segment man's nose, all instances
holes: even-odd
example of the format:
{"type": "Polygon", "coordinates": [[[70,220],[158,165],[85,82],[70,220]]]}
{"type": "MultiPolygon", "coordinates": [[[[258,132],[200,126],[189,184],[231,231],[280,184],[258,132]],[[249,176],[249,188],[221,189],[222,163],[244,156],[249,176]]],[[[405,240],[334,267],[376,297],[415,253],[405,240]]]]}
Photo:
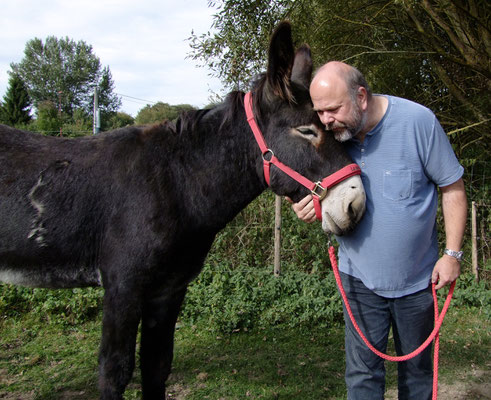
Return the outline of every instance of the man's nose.
{"type": "Polygon", "coordinates": [[[325,125],[327,125],[332,124],[335,120],[333,116],[328,112],[324,111],[325,112],[320,113],[319,117],[320,117],[321,122],[325,125]]]}

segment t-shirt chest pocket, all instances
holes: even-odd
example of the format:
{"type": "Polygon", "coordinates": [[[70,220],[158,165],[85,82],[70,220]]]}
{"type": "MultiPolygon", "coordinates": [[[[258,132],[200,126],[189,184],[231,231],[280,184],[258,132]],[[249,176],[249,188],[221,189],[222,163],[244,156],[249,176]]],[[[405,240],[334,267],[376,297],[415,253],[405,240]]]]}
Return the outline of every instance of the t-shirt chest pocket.
{"type": "Polygon", "coordinates": [[[411,195],[412,187],[412,174],[410,169],[406,169],[402,170],[385,170],[383,177],[383,196],[388,199],[395,201],[399,201],[407,199],[411,195]]]}

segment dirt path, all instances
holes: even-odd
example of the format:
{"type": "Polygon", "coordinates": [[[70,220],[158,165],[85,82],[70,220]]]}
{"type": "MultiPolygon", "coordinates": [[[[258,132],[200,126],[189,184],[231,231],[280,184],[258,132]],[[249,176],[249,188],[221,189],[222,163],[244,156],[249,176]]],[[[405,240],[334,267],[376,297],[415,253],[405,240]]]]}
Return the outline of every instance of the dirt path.
{"type": "MultiPolygon", "coordinates": [[[[473,370],[471,375],[467,374],[464,375],[454,383],[449,383],[439,382],[438,398],[442,400],[491,400],[491,374],[489,371],[477,370],[473,370]],[[471,377],[472,381],[468,382],[471,377]]],[[[392,388],[386,392],[385,400],[397,400],[397,388],[392,388]]]]}

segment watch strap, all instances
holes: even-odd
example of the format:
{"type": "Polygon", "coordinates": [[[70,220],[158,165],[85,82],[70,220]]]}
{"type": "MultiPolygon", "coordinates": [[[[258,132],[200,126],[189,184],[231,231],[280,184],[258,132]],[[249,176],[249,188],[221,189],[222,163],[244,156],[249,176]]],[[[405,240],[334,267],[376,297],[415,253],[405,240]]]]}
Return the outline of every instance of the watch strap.
{"type": "Polygon", "coordinates": [[[463,256],[463,251],[456,251],[449,249],[445,249],[444,251],[444,255],[445,254],[452,257],[458,259],[456,260],[461,261],[463,256]]]}

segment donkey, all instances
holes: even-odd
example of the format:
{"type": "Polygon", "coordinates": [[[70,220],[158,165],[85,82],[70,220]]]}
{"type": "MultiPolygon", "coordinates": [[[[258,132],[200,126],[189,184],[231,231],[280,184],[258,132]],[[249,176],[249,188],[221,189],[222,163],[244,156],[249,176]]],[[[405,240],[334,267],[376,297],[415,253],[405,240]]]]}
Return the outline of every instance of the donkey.
{"type": "MultiPolygon", "coordinates": [[[[267,187],[263,171],[263,159],[246,120],[244,109],[244,92],[231,92],[223,103],[211,109],[192,112],[182,115],[175,124],[167,122],[149,127],[127,127],[95,136],[72,139],[48,137],[0,126],[0,281],[32,287],[63,288],[104,286],[103,325],[99,357],[99,398],[106,400],[121,399],[134,370],[137,332],[141,323],[141,340],[140,353],[143,399],[165,399],[165,381],[171,369],[175,325],[188,284],[199,273],[216,234],[240,211],[267,187]]],[[[259,77],[252,87],[253,106],[259,126],[276,157],[310,179],[319,179],[351,163],[342,146],[326,131],[313,110],[307,87],[312,73],[310,50],[304,45],[294,52],[290,25],[284,21],[275,29],[270,42],[267,72],[259,77]]],[[[359,176],[354,176],[335,186],[322,201],[323,229],[341,234],[354,226],[364,213],[365,194],[359,176]]],[[[270,187],[276,193],[297,201],[309,193],[306,189],[274,166],[270,170],[270,187]]]]}

